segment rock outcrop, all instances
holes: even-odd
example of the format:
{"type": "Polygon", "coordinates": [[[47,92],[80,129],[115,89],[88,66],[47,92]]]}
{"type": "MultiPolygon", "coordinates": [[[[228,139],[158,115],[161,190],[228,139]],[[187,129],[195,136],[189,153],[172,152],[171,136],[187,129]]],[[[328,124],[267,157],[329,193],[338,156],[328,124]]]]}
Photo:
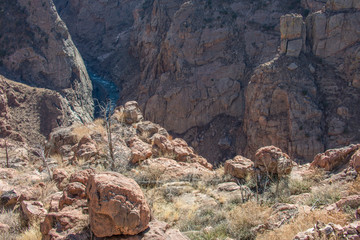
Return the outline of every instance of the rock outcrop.
{"type": "Polygon", "coordinates": [[[135,181],[117,173],[112,173],[108,172],[90,176],[86,191],[89,201],[89,211],[91,231],[98,237],[106,237],[116,235],[135,235],[147,229],[150,219],[150,209],[140,188],[135,181]]]}
{"type": "Polygon", "coordinates": [[[281,43],[281,48],[280,53],[284,53],[288,56],[293,57],[298,57],[301,51],[306,49],[306,27],[302,15],[298,14],[288,14],[281,17],[280,20],[281,43]]]}
{"type": "Polygon", "coordinates": [[[283,56],[260,66],[253,75],[246,90],[246,95],[244,123],[244,130],[247,137],[247,144],[245,150],[245,156],[252,158],[257,150],[264,146],[273,145],[280,148],[294,159],[305,159],[309,161],[318,153],[323,151],[325,147],[322,141],[323,129],[323,113],[320,105],[318,101],[318,94],[316,84],[316,80],[310,71],[305,59],[296,60],[295,62],[298,68],[294,70],[290,70],[286,67],[293,62],[288,57],[283,56]]]}
{"type": "MultiPolygon", "coordinates": [[[[324,152],[325,153],[317,154],[314,159],[315,160],[311,163],[311,167],[316,167],[325,169],[327,171],[332,171],[343,166],[348,163],[349,163],[350,160],[352,155],[360,148],[359,144],[355,145],[352,145],[341,148],[335,149],[330,149],[324,152]]],[[[356,156],[354,156],[355,160],[356,156]]]]}
{"type": "MultiPolygon", "coordinates": [[[[82,121],[86,122],[92,119],[93,112],[92,85],[80,54],[73,43],[70,35],[65,24],[60,18],[52,1],[42,2],[31,2],[23,0],[11,1],[1,1],[0,7],[2,10],[6,9],[6,13],[1,15],[1,33],[0,44],[2,51],[0,57],[2,68],[2,73],[10,73],[14,80],[20,81],[33,86],[45,88],[59,92],[62,98],[66,99],[66,104],[72,114],[66,115],[63,111],[63,117],[71,122],[76,121],[82,121]]],[[[61,106],[60,101],[56,102],[55,99],[44,100],[40,104],[51,106],[55,103],[61,112],[61,106]]],[[[45,118],[49,116],[41,116],[45,118]]]]}
{"type": "Polygon", "coordinates": [[[356,221],[346,226],[341,226],[337,224],[330,223],[326,224],[319,222],[312,228],[307,230],[307,231],[299,233],[294,237],[294,240],[318,239],[335,239],[333,238],[357,239],[359,238],[360,230],[360,221],[356,221]]]}

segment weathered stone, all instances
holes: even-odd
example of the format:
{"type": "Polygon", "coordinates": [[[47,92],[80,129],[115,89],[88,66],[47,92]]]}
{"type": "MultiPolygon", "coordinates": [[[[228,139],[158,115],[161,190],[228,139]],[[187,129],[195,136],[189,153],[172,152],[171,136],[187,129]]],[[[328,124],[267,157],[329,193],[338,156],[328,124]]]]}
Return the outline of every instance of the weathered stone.
{"type": "Polygon", "coordinates": [[[253,168],[254,166],[254,162],[240,155],[235,157],[231,160],[226,161],[224,166],[225,174],[229,174],[234,177],[242,179],[244,179],[249,176],[251,176],[254,172],[253,168]]]}
{"type": "Polygon", "coordinates": [[[90,224],[92,232],[99,237],[103,237],[123,234],[130,235],[135,235],[147,229],[150,219],[150,209],[140,188],[134,180],[129,179],[118,173],[110,172],[106,172],[101,174],[91,175],[87,187],[87,193],[89,200],[89,204],[90,224]]]}
{"type": "Polygon", "coordinates": [[[135,164],[148,158],[152,156],[152,149],[151,145],[142,141],[137,137],[134,137],[127,142],[127,143],[130,148],[132,153],[131,162],[131,163],[135,164]]]}
{"type": "Polygon", "coordinates": [[[143,118],[143,116],[137,102],[133,101],[132,101],[125,103],[124,110],[124,114],[125,122],[129,124],[136,123],[142,120],[143,118]]]}
{"type": "MultiPolygon", "coordinates": [[[[64,240],[69,239],[69,235],[81,235],[82,231],[88,226],[88,215],[84,214],[81,209],[76,209],[72,207],[68,207],[63,209],[59,212],[54,212],[48,213],[45,217],[44,221],[40,225],[41,232],[44,240],[54,240],[52,239],[60,240],[64,240]]],[[[89,233],[84,233],[84,235],[87,235],[87,238],[82,239],[90,239],[89,233]]]]}
{"type": "Polygon", "coordinates": [[[338,167],[342,166],[344,164],[348,163],[352,154],[359,149],[360,145],[358,144],[356,145],[351,145],[346,147],[335,149],[330,149],[325,152],[320,154],[320,153],[315,156],[314,160],[311,164],[311,167],[316,167],[325,169],[327,171],[331,171],[338,167]]]}
{"type": "Polygon", "coordinates": [[[27,220],[31,223],[37,223],[35,222],[40,221],[44,220],[45,216],[47,213],[47,211],[42,203],[37,201],[22,201],[21,203],[21,207],[22,211],[26,217],[27,220]]]}
{"type": "Polygon", "coordinates": [[[294,164],[294,163],[287,154],[283,153],[279,148],[272,146],[268,146],[266,147],[261,148],[256,152],[255,157],[254,166],[255,168],[259,168],[263,173],[268,173],[282,175],[286,175],[290,174],[291,171],[294,164]]]}

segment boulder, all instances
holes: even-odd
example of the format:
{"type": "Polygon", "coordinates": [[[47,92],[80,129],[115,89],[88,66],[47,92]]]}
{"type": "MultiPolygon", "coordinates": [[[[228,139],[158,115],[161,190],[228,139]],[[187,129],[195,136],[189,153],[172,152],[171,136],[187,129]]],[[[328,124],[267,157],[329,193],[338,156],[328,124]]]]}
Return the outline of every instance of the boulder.
{"type": "Polygon", "coordinates": [[[346,208],[344,207],[356,208],[360,207],[360,195],[349,195],[351,196],[344,197],[340,199],[340,200],[336,202],[336,207],[342,209],[346,208]]]}
{"type": "Polygon", "coordinates": [[[258,149],[255,155],[254,167],[259,168],[261,172],[266,173],[282,175],[289,175],[294,165],[294,163],[287,154],[283,153],[280,148],[278,148],[274,146],[268,146],[258,149]]]}
{"type": "Polygon", "coordinates": [[[42,240],[55,240],[78,239],[90,239],[90,234],[87,232],[83,233],[84,229],[88,226],[88,215],[83,213],[82,209],[77,209],[73,207],[67,207],[58,212],[54,212],[48,213],[45,217],[44,221],[40,224],[40,230],[43,236],[42,240]],[[81,238],[69,238],[75,235],[79,237],[83,234],[87,237],[81,238]]]}
{"type": "Polygon", "coordinates": [[[56,184],[59,190],[61,190],[65,187],[64,184],[65,180],[68,179],[69,175],[66,170],[62,169],[61,169],[55,168],[57,169],[53,169],[52,176],[53,174],[53,180],[56,184]]]}
{"type": "Polygon", "coordinates": [[[87,193],[89,204],[90,226],[93,233],[98,237],[104,237],[123,234],[128,235],[135,235],[147,229],[150,219],[150,209],[140,188],[134,180],[127,178],[119,173],[111,172],[106,172],[99,174],[91,175],[87,186],[87,193]]]}
{"type": "Polygon", "coordinates": [[[18,201],[19,197],[20,197],[18,193],[14,190],[9,190],[11,191],[8,191],[1,193],[0,200],[0,207],[10,208],[15,206],[18,201]]]}
{"type": "Polygon", "coordinates": [[[96,142],[88,135],[84,135],[80,140],[75,150],[75,152],[77,159],[82,158],[86,160],[87,160],[99,153],[98,152],[96,142]]]}
{"type": "Polygon", "coordinates": [[[131,162],[131,163],[135,164],[148,158],[152,156],[152,152],[151,145],[147,143],[144,142],[137,137],[132,137],[127,143],[130,148],[132,153],[131,162]]]}
{"type": "Polygon", "coordinates": [[[360,4],[358,0],[328,0],[326,4],[326,10],[331,11],[335,11],[348,10],[354,8],[359,10],[360,8],[360,4]]]}
{"type": "Polygon", "coordinates": [[[133,101],[131,101],[126,103],[125,103],[123,112],[124,114],[124,118],[125,122],[129,124],[136,123],[142,120],[143,118],[142,112],[141,111],[139,107],[137,102],[133,101]]]}
{"type": "Polygon", "coordinates": [[[229,174],[234,177],[242,179],[244,179],[248,176],[253,174],[254,170],[253,171],[254,163],[254,162],[242,156],[238,155],[231,160],[226,161],[224,166],[225,174],[229,174]]]}
{"type": "Polygon", "coordinates": [[[59,208],[61,209],[65,207],[65,206],[74,205],[76,202],[76,206],[86,206],[86,186],[83,184],[79,182],[70,182],[66,187],[63,192],[63,194],[59,201],[59,208]]]}
{"type": "Polygon", "coordinates": [[[35,223],[35,222],[44,220],[45,216],[47,213],[47,211],[42,203],[38,201],[22,201],[21,204],[21,209],[24,215],[25,215],[25,219],[29,221],[31,223],[35,223]]]}
{"type": "Polygon", "coordinates": [[[349,162],[351,155],[360,148],[360,144],[356,144],[358,145],[352,145],[341,148],[334,149],[330,149],[326,151],[323,153],[317,154],[314,159],[310,166],[310,167],[315,168],[313,167],[322,168],[327,171],[331,171],[349,162]]]}
{"type": "Polygon", "coordinates": [[[87,169],[85,170],[80,171],[73,173],[70,177],[69,183],[70,182],[77,182],[81,183],[85,185],[87,185],[89,177],[94,174],[95,174],[95,170],[93,169],[87,169]]]}

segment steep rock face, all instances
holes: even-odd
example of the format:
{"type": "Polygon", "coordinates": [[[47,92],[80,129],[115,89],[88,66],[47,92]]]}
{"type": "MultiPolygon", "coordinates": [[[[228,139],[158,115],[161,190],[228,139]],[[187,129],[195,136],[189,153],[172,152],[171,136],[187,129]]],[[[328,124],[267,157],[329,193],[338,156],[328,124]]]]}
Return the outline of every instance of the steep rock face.
{"type": "Polygon", "coordinates": [[[71,121],[90,121],[93,113],[92,90],[92,86],[80,54],[73,43],[66,26],[57,13],[54,5],[52,1],[47,2],[18,0],[19,1],[1,1],[0,8],[5,13],[1,15],[1,32],[0,45],[2,50],[0,57],[1,63],[3,67],[2,72],[8,73],[10,72],[15,76],[14,78],[27,84],[39,87],[43,87],[57,91],[68,100],[73,112],[71,121]]]}
{"type": "Polygon", "coordinates": [[[359,101],[359,96],[360,48],[360,37],[359,26],[360,12],[356,1],[335,1],[329,0],[324,8],[320,11],[309,15],[306,20],[308,40],[312,53],[316,56],[322,59],[322,63],[317,65],[317,79],[319,91],[324,105],[325,120],[326,124],[325,141],[327,148],[332,148],[350,144],[359,141],[359,137],[355,130],[359,119],[359,112],[356,106],[359,101]]]}
{"type": "MultiPolygon", "coordinates": [[[[127,0],[123,1],[113,0],[108,1],[74,0],[53,0],[61,17],[67,25],[75,43],[90,68],[100,75],[107,75],[114,83],[119,85],[126,81],[131,81],[139,75],[138,66],[138,61],[134,57],[129,50],[130,46],[130,35],[134,20],[133,15],[133,11],[138,4],[141,3],[141,0],[127,0]]],[[[133,100],[135,98],[128,98],[133,100]]]]}
{"type": "Polygon", "coordinates": [[[213,146],[218,144],[218,148],[208,148],[200,152],[211,161],[222,159],[224,142],[229,142],[230,147],[225,150],[233,154],[236,152],[235,145],[244,145],[243,139],[240,137],[242,120],[244,113],[244,91],[252,67],[269,60],[276,54],[279,43],[279,18],[291,5],[296,8],[296,3],[290,1],[286,4],[239,1],[209,1],[205,2],[197,1],[154,1],[150,8],[145,10],[139,8],[135,12],[135,26],[133,48],[141,58],[140,62],[141,76],[138,90],[138,101],[143,106],[146,118],[164,125],[170,131],[185,137],[197,150],[202,150],[208,141],[213,146]],[[202,131],[215,132],[207,141],[202,141],[200,136],[202,131]],[[222,116],[228,124],[223,121],[215,121],[222,116]]]}
{"type": "Polygon", "coordinates": [[[255,72],[251,79],[246,92],[245,132],[247,136],[247,145],[245,151],[247,155],[252,156],[260,147],[272,144],[280,148],[291,156],[304,159],[311,159],[318,153],[324,151],[324,146],[321,140],[323,131],[322,127],[323,115],[319,105],[315,80],[308,67],[304,63],[304,59],[298,60],[294,63],[298,68],[290,71],[288,67],[291,63],[287,57],[281,57],[259,67],[255,72]]]}
{"type": "Polygon", "coordinates": [[[0,137],[3,138],[7,137],[17,141],[27,141],[34,144],[39,144],[50,133],[52,129],[61,125],[67,125],[71,123],[71,119],[76,119],[77,117],[73,111],[67,99],[63,97],[58,93],[52,90],[40,88],[31,87],[27,85],[12,81],[0,75],[0,124],[1,132],[0,137]]]}

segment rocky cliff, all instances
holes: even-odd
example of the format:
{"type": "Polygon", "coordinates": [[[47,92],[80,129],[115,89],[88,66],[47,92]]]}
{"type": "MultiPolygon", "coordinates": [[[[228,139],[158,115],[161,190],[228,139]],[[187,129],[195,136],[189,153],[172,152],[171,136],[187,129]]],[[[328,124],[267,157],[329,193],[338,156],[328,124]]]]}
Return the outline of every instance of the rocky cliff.
{"type": "MultiPolygon", "coordinates": [[[[52,1],[28,1],[21,0],[17,1],[1,1],[0,8],[2,13],[0,17],[0,41],[1,53],[0,57],[1,67],[1,73],[11,79],[22,82],[28,85],[45,88],[58,92],[68,103],[71,114],[63,116],[68,122],[79,121],[87,122],[92,119],[93,112],[92,85],[83,62],[82,57],[73,43],[70,35],[65,24],[60,18],[52,1]]],[[[49,133],[50,129],[42,133],[49,133]]]]}
{"type": "Polygon", "coordinates": [[[86,59],[108,76],[122,88],[121,100],[137,99],[142,108],[146,118],[164,125],[172,134],[183,137],[197,150],[213,162],[222,161],[240,153],[251,157],[255,150],[264,145],[273,144],[282,148],[300,161],[310,161],[315,154],[329,148],[356,142],[360,136],[355,130],[359,114],[356,105],[358,97],[359,47],[358,1],[311,0],[295,1],[180,1],[153,0],[139,1],[110,1],[98,2],[65,0],[56,0],[61,15],[70,26],[70,31],[86,59]]]}

